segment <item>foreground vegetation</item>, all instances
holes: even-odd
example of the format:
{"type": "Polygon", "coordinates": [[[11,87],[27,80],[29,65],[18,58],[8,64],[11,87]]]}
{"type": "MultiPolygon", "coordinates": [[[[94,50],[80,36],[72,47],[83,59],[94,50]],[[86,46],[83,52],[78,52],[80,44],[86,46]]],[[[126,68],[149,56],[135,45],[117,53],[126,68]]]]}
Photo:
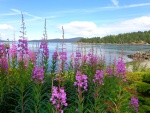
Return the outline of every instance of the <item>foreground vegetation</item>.
{"type": "Polygon", "coordinates": [[[48,59],[49,55],[47,53],[48,49],[47,46],[47,42],[43,41],[40,46],[38,54],[32,51],[27,48],[27,41],[23,39],[19,39],[18,50],[17,52],[17,47],[14,43],[7,53],[7,49],[4,44],[0,44],[1,51],[0,76],[0,111],[3,113],[13,112],[18,113],[56,113],[71,113],[75,112],[84,113],[104,113],[108,112],[117,113],[123,113],[128,112],[132,113],[137,112],[140,110],[147,110],[149,113],[149,80],[150,76],[149,72],[131,73],[127,73],[126,67],[124,62],[120,58],[111,65],[106,67],[105,62],[105,58],[100,58],[94,54],[94,51],[89,52],[87,55],[82,55],[80,51],[78,50],[74,53],[71,56],[70,64],[66,64],[67,57],[67,53],[64,48],[60,51],[56,50],[52,56],[52,59],[49,73],[47,70],[49,66],[48,59]],[[41,60],[38,59],[39,55],[42,55],[41,60]],[[139,101],[138,98],[141,100],[143,101],[139,101]]]}
{"type": "Polygon", "coordinates": [[[107,43],[122,44],[148,44],[146,43],[150,44],[150,31],[146,31],[142,32],[140,31],[138,32],[126,33],[122,34],[114,35],[105,36],[101,38],[101,37],[86,38],[82,38],[80,41],[79,39],[79,42],[88,43],[107,43]]]}
{"type": "Polygon", "coordinates": [[[114,63],[106,67],[105,60],[105,56],[101,57],[97,56],[93,50],[86,54],[82,54],[81,49],[76,47],[76,52],[72,52],[69,59],[67,56],[67,48],[64,47],[64,41],[61,47],[56,47],[56,51],[51,55],[49,55],[49,50],[47,41],[46,22],[45,23],[43,39],[41,43],[39,48],[31,50],[28,47],[28,43],[24,36],[24,23],[22,18],[22,35],[18,41],[18,44],[13,43],[10,47],[7,45],[0,43],[0,112],[3,113],[69,113],[73,113],[77,112],[82,113],[133,113],[137,112],[142,113],[150,113],[150,95],[149,97],[150,89],[150,70],[142,69],[141,72],[137,72],[138,70],[139,62],[133,62],[133,72],[128,72],[122,58],[114,59],[114,63]],[[48,58],[51,57],[51,60],[48,58]]]}

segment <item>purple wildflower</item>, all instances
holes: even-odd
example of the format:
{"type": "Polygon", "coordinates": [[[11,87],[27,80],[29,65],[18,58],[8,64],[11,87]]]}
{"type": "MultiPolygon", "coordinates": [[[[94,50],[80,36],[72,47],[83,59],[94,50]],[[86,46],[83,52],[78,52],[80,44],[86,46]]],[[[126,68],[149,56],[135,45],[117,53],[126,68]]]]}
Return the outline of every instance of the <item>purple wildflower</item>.
{"type": "Polygon", "coordinates": [[[75,58],[74,59],[74,67],[77,68],[80,66],[80,62],[82,55],[81,57],[81,52],[77,51],[76,54],[75,58]]]}
{"type": "Polygon", "coordinates": [[[27,54],[28,54],[28,45],[27,40],[23,39],[19,39],[18,42],[19,40],[18,48],[19,50],[17,51],[21,52],[22,55],[27,54]]]}
{"type": "MultiPolygon", "coordinates": [[[[67,106],[68,105],[66,101],[66,91],[65,93],[64,88],[60,88],[60,90],[58,87],[54,86],[52,88],[52,95],[50,99],[50,101],[51,101],[53,105],[55,105],[56,108],[61,108],[63,106],[67,106]]],[[[60,111],[63,113],[63,110],[60,111]]]]}
{"type": "Polygon", "coordinates": [[[81,52],[77,51],[76,54],[76,56],[77,58],[81,58],[81,52]]]}
{"type": "Polygon", "coordinates": [[[32,78],[34,81],[35,82],[41,82],[43,85],[44,81],[44,72],[43,67],[34,67],[32,73],[32,78]]]}
{"type": "Polygon", "coordinates": [[[93,55],[94,54],[88,53],[87,57],[88,55],[88,61],[90,65],[96,65],[98,61],[98,57],[93,55]]]}
{"type": "Polygon", "coordinates": [[[137,112],[138,112],[139,103],[138,98],[132,97],[130,103],[131,107],[137,112]]]}
{"type": "Polygon", "coordinates": [[[0,44],[0,57],[7,55],[6,54],[5,48],[4,44],[0,44]]]}
{"type": "Polygon", "coordinates": [[[36,62],[36,57],[37,53],[31,50],[30,49],[28,53],[29,57],[30,61],[31,59],[32,64],[35,64],[36,62]]]}
{"type": "Polygon", "coordinates": [[[82,58],[82,62],[85,63],[86,63],[88,58],[85,54],[82,58]]]}
{"type": "Polygon", "coordinates": [[[88,83],[87,85],[88,81],[87,78],[88,80],[87,75],[82,74],[84,75],[82,75],[80,71],[77,71],[76,76],[76,82],[73,83],[75,84],[73,85],[78,86],[78,92],[80,88],[82,88],[87,91],[87,89],[88,83]]]}
{"type": "Polygon", "coordinates": [[[0,58],[0,73],[1,73],[3,69],[6,73],[8,70],[8,60],[5,56],[4,58],[0,58]]]}
{"type": "Polygon", "coordinates": [[[117,76],[119,78],[123,77],[122,78],[124,82],[125,80],[126,74],[126,70],[125,63],[121,60],[117,62],[119,63],[116,65],[116,71],[115,76],[117,76]]]}
{"type": "Polygon", "coordinates": [[[98,83],[104,85],[103,81],[104,79],[104,72],[101,70],[96,70],[96,74],[94,76],[93,82],[96,83],[98,83]]]}
{"type": "Polygon", "coordinates": [[[11,49],[9,49],[9,53],[12,58],[15,58],[17,55],[17,46],[14,44],[13,43],[11,49]]]}
{"type": "Polygon", "coordinates": [[[40,47],[41,50],[42,48],[43,54],[46,58],[47,57],[49,56],[49,54],[48,43],[46,41],[42,41],[44,42],[41,42],[40,47]]]}
{"type": "Polygon", "coordinates": [[[113,69],[109,66],[106,67],[106,72],[108,75],[112,75],[113,73],[113,69]]]}
{"type": "Polygon", "coordinates": [[[67,52],[66,52],[62,51],[64,52],[59,52],[60,58],[62,61],[66,61],[67,59],[67,52]]]}
{"type": "Polygon", "coordinates": [[[57,60],[58,56],[58,55],[57,51],[55,51],[52,56],[53,60],[57,60]]]}

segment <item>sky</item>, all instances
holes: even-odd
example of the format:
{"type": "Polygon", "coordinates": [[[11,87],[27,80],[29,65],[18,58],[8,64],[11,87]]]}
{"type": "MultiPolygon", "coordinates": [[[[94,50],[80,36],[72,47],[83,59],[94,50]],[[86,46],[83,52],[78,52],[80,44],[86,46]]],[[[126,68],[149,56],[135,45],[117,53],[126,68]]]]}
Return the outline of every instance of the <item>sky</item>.
{"type": "Polygon", "coordinates": [[[20,30],[22,19],[21,12],[23,13],[26,30],[26,36],[28,40],[42,39],[43,35],[45,18],[46,18],[47,28],[48,39],[62,38],[62,27],[63,25],[65,35],[64,36],[67,40],[68,38],[81,37],[88,37],[88,38],[100,36],[101,37],[108,35],[116,35],[120,33],[124,33],[142,31],[150,30],[150,0],[0,0],[0,39],[3,40],[18,40],[21,35],[20,30]]]}

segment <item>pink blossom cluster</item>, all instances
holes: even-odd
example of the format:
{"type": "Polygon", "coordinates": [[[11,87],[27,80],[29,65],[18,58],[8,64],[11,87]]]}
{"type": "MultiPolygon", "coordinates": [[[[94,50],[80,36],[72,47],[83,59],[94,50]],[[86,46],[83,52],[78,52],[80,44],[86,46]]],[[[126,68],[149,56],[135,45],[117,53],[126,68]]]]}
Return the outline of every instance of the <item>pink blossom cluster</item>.
{"type": "Polygon", "coordinates": [[[132,97],[130,103],[131,107],[137,112],[138,112],[139,103],[138,98],[132,97]]]}
{"type": "Polygon", "coordinates": [[[11,45],[13,46],[9,49],[9,53],[12,58],[15,58],[17,55],[17,46],[14,44],[11,45]]]}
{"type": "MultiPolygon", "coordinates": [[[[8,60],[5,56],[4,58],[0,58],[0,69],[2,69],[6,72],[8,71],[8,60]]],[[[2,70],[0,70],[1,73],[2,70]]]]}
{"type": "Polygon", "coordinates": [[[81,57],[81,53],[82,52],[78,51],[77,50],[76,55],[74,59],[74,67],[76,67],[76,68],[80,66],[80,60],[82,56],[81,57]]]}
{"type": "Polygon", "coordinates": [[[82,59],[82,63],[86,63],[88,58],[86,55],[83,55],[82,59]]]}
{"type": "Polygon", "coordinates": [[[8,70],[8,59],[6,57],[6,53],[4,44],[0,44],[0,74],[2,71],[7,72],[8,70]]]}
{"type": "Polygon", "coordinates": [[[19,39],[18,42],[19,42],[18,47],[19,50],[18,50],[21,54],[20,55],[28,54],[28,45],[27,40],[23,39],[19,39]]]}
{"type": "MultiPolygon", "coordinates": [[[[50,99],[51,103],[52,101],[52,104],[56,106],[56,108],[61,108],[63,106],[68,106],[67,102],[66,101],[67,97],[66,96],[66,91],[65,93],[64,88],[59,88],[55,86],[53,86],[52,89],[52,95],[50,99]]],[[[63,113],[63,110],[61,110],[61,113],[63,113]]]]}
{"type": "Polygon", "coordinates": [[[96,83],[98,83],[104,85],[103,81],[104,79],[104,72],[101,70],[96,70],[96,74],[94,76],[93,82],[96,83]]]}
{"type": "Polygon", "coordinates": [[[49,57],[49,52],[48,45],[46,41],[42,41],[40,45],[40,49],[44,50],[43,51],[43,55],[46,57],[49,57]]]}
{"type": "Polygon", "coordinates": [[[52,56],[53,60],[57,60],[58,59],[58,55],[57,51],[55,51],[52,56]]]}
{"type": "Polygon", "coordinates": [[[43,84],[44,82],[44,71],[43,67],[37,67],[37,66],[33,68],[32,73],[32,78],[34,81],[35,82],[39,82],[43,84]]]}
{"type": "Polygon", "coordinates": [[[81,58],[81,52],[77,51],[76,54],[76,56],[77,58],[81,58]]]}
{"type": "Polygon", "coordinates": [[[4,44],[0,44],[0,57],[5,56],[6,53],[4,44]]]}
{"type": "Polygon", "coordinates": [[[82,75],[80,71],[77,71],[76,76],[76,82],[73,83],[75,84],[73,85],[78,86],[78,92],[80,88],[82,88],[87,91],[88,82],[87,78],[88,79],[87,75],[82,74],[84,75],[82,75]]]}
{"type": "Polygon", "coordinates": [[[111,75],[113,75],[113,69],[109,66],[107,66],[106,69],[106,74],[111,75]]]}
{"type": "Polygon", "coordinates": [[[87,57],[88,55],[88,61],[90,65],[94,65],[92,64],[96,65],[98,62],[98,57],[90,53],[88,53],[87,57]]]}
{"type": "Polygon", "coordinates": [[[126,74],[126,70],[125,63],[121,60],[117,62],[119,63],[116,65],[116,71],[115,76],[119,77],[117,78],[122,78],[124,82],[125,81],[127,80],[125,80],[126,74]]]}
{"type": "Polygon", "coordinates": [[[29,58],[34,65],[36,62],[36,57],[37,53],[33,52],[35,51],[29,50],[28,54],[29,56],[29,58]]]}
{"type": "Polygon", "coordinates": [[[61,51],[63,52],[59,52],[60,58],[62,61],[66,61],[67,59],[67,52],[61,51]]]}

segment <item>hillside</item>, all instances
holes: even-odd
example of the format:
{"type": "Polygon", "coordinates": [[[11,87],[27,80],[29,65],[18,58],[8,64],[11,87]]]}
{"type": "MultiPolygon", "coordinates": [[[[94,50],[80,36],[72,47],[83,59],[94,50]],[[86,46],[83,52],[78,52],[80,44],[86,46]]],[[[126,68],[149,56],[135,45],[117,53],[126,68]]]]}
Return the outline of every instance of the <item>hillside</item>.
{"type": "MultiPolygon", "coordinates": [[[[75,42],[79,41],[82,37],[75,37],[77,38],[64,39],[64,42],[75,42]]],[[[62,42],[62,39],[49,39],[48,42],[62,42]]],[[[29,42],[40,42],[42,40],[29,40],[29,42]]]]}
{"type": "Polygon", "coordinates": [[[140,32],[142,31],[127,33],[115,35],[111,35],[103,37],[99,37],[87,38],[83,38],[77,42],[88,43],[107,43],[122,44],[150,44],[150,30],[148,31],[140,32]]]}

